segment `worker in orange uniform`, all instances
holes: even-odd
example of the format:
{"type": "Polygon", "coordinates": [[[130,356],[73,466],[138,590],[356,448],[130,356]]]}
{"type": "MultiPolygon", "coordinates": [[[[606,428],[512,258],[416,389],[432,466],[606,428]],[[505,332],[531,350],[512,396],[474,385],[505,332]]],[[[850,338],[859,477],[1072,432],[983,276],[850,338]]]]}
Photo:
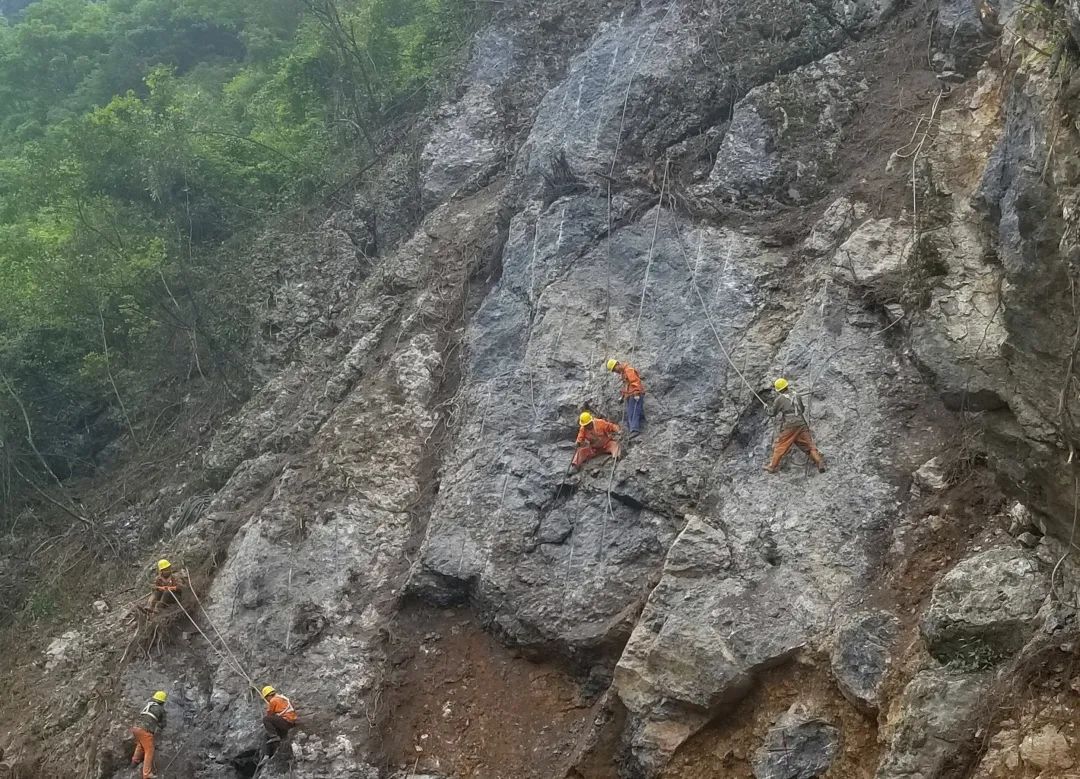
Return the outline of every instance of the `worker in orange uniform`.
{"type": "Polygon", "coordinates": [[[273,757],[281,743],[296,724],[297,714],[289,699],[276,691],[274,687],[267,685],[262,688],[261,694],[267,705],[266,711],[262,721],[266,734],[264,749],[266,758],[273,757]]]}
{"type": "Polygon", "coordinates": [[[824,472],[826,468],[823,457],[815,446],[806,417],[805,408],[801,399],[786,379],[781,377],[773,383],[777,396],[769,411],[769,417],[780,417],[780,433],[775,443],[771,459],[764,469],[770,473],[776,473],[782,460],[794,444],[803,450],[815,464],[819,472],[824,472]]]}
{"type": "Polygon", "coordinates": [[[138,723],[131,729],[136,745],[131,761],[132,765],[142,764],[142,779],[152,779],[156,776],[153,772],[153,761],[155,749],[155,735],[166,727],[165,703],[168,695],[163,691],[157,691],[139,714],[138,723]]]}
{"type": "Polygon", "coordinates": [[[620,431],[619,425],[598,417],[594,417],[589,411],[583,411],[579,417],[579,430],[576,440],[577,449],[571,465],[571,470],[576,471],[587,461],[606,452],[616,459],[620,456],[620,447],[618,442],[612,437],[620,431]]]}
{"type": "Polygon", "coordinates": [[[158,573],[154,581],[153,588],[147,607],[151,614],[155,613],[162,604],[169,605],[178,602],[183,590],[180,576],[175,574],[171,563],[166,559],[160,559],[157,564],[158,573]]]}
{"type": "Polygon", "coordinates": [[[641,425],[644,420],[643,405],[643,397],[645,390],[638,371],[627,363],[618,361],[614,359],[607,359],[606,368],[611,372],[617,373],[622,377],[624,384],[620,394],[626,405],[626,423],[631,435],[636,435],[640,433],[641,425]]]}

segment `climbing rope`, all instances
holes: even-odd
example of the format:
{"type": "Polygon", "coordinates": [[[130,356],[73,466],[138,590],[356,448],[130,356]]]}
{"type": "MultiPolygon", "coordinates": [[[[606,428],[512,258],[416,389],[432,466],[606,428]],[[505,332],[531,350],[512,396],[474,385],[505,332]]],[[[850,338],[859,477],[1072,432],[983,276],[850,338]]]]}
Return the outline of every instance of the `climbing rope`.
{"type": "MultiPolygon", "coordinates": [[[[606,268],[605,281],[606,296],[604,345],[606,354],[611,354],[611,303],[613,204],[613,182],[622,140],[625,133],[625,126],[632,86],[659,33],[677,4],[675,0],[669,3],[663,16],[652,31],[645,53],[638,62],[631,74],[624,92],[615,147],[613,151],[606,182],[606,219],[605,264],[606,268]]],[[[604,560],[603,547],[608,515],[614,517],[610,498],[617,459],[612,465],[607,488],[607,503],[608,511],[603,520],[600,551],[601,559],[604,560]]],[[[662,187],[661,198],[661,207],[658,211],[645,277],[645,289],[648,281],[664,192],[662,187]]],[[[638,317],[638,328],[646,292],[643,288],[638,317]]],[[[634,341],[630,351],[631,359],[635,352],[638,333],[635,329],[634,341]]],[[[649,33],[642,33],[634,50],[640,47],[641,40],[649,33]]],[[[625,424],[626,413],[624,402],[621,422],[625,424]]],[[[667,180],[667,166],[665,166],[664,188],[667,180]]]]}
{"type": "MultiPolygon", "coordinates": [[[[664,173],[648,252],[643,284],[639,300],[639,308],[637,314],[634,333],[629,354],[631,363],[636,353],[636,348],[639,340],[644,306],[647,295],[651,269],[654,257],[670,168],[670,159],[665,159],[664,173]]],[[[606,540],[606,526],[609,518],[614,520],[612,497],[613,482],[618,460],[613,458],[606,489],[606,504],[607,510],[602,521],[599,551],[601,563],[606,564],[606,557],[604,551],[606,540]]],[[[619,427],[626,427],[627,404],[624,399],[619,427]]],[[[620,443],[620,455],[622,455],[622,448],[620,443]]]]}
{"type": "Polygon", "coordinates": [[[194,587],[189,578],[188,584],[192,594],[195,599],[200,611],[219,639],[232,659],[233,663],[240,673],[249,683],[253,688],[257,688],[253,679],[244,669],[242,665],[214,622],[210,617],[207,611],[200,600],[194,587]]]}
{"type": "Polygon", "coordinates": [[[670,159],[665,159],[664,173],[648,252],[643,284],[639,302],[634,334],[630,350],[630,361],[632,362],[635,355],[637,344],[640,336],[642,316],[649,283],[650,273],[655,253],[655,247],[657,242],[659,226],[664,204],[670,166],[670,159]]]}
{"type": "MultiPolygon", "coordinates": [[[[626,116],[628,111],[629,99],[633,84],[649,54],[661,29],[676,6],[676,0],[672,0],[661,19],[653,30],[644,54],[635,67],[625,89],[621,110],[616,142],[608,172],[606,185],[607,215],[606,243],[605,252],[606,276],[605,280],[606,288],[605,335],[605,352],[611,353],[611,283],[612,273],[611,240],[613,228],[613,195],[612,188],[618,156],[621,150],[621,144],[625,131],[626,116]]],[[[647,33],[643,32],[635,48],[636,52],[647,33]]]]}
{"type": "MultiPolygon", "coordinates": [[[[614,516],[612,497],[613,480],[618,461],[613,458],[606,491],[606,503],[607,511],[604,515],[602,522],[600,542],[599,548],[600,560],[602,566],[606,565],[605,545],[606,543],[606,528],[609,517],[613,520],[614,516]]],[[[620,455],[622,454],[620,445],[620,455]]]]}
{"type": "Polygon", "coordinates": [[[235,670],[251,684],[254,686],[253,680],[240,665],[236,664],[222,652],[202,629],[179,600],[174,598],[174,600],[183,613],[220,659],[235,670]]]}
{"type": "Polygon", "coordinates": [[[675,230],[678,244],[691,279],[691,283],[704,313],[707,321],[725,359],[741,380],[763,407],[768,408],[768,405],[748,381],[743,373],[734,362],[729,351],[725,345],[714,323],[710,312],[696,279],[696,274],[690,262],[689,256],[684,244],[677,216],[673,211],[672,220],[675,230]]]}

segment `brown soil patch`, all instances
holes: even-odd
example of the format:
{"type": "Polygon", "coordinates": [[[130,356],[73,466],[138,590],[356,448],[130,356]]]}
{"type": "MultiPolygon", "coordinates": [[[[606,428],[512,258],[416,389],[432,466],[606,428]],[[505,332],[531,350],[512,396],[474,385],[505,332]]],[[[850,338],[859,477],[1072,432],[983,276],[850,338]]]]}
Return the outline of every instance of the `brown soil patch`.
{"type": "Polygon", "coordinates": [[[795,662],[763,674],[754,690],[727,714],[690,739],[676,754],[662,776],[666,779],[753,779],[751,761],[776,719],[795,702],[805,705],[809,713],[830,722],[840,730],[841,749],[826,777],[830,779],[870,779],[876,770],[881,748],[877,741],[876,723],[862,715],[842,697],[831,678],[826,659],[814,657],[808,662],[795,662]]]}
{"type": "Polygon", "coordinates": [[[941,576],[980,542],[1007,542],[1006,534],[997,522],[989,520],[1003,508],[1004,498],[995,484],[993,475],[981,468],[973,470],[942,494],[929,496],[909,507],[908,515],[917,518],[915,526],[907,533],[905,540],[907,548],[899,558],[887,560],[885,568],[888,572],[885,583],[896,603],[900,619],[913,618],[921,610],[941,576]]]}
{"type": "Polygon", "coordinates": [[[856,120],[846,128],[836,163],[836,169],[850,172],[845,181],[837,182],[832,191],[847,192],[871,205],[876,217],[899,216],[911,209],[910,165],[891,172],[885,168],[892,153],[909,145],[920,118],[929,116],[933,102],[941,86],[928,61],[928,3],[914,3],[879,32],[845,51],[859,62],[859,74],[867,82],[869,90],[856,120]]]}
{"type": "Polygon", "coordinates": [[[565,776],[577,742],[591,730],[598,705],[583,699],[579,685],[554,664],[531,661],[502,646],[477,626],[467,611],[414,607],[401,612],[395,625],[394,673],[385,691],[385,716],[382,741],[387,766],[479,779],[547,779],[565,776]]]}

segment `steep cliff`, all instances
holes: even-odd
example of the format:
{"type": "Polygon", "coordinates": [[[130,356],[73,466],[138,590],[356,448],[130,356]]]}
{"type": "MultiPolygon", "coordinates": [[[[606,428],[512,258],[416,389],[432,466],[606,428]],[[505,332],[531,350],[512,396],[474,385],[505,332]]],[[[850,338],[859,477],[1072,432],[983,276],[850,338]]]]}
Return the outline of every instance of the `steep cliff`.
{"type": "MultiPolygon", "coordinates": [[[[1073,412],[1080,319],[1076,304],[1079,5],[865,0],[555,2],[505,5],[477,37],[458,89],[369,174],[349,207],[303,235],[271,236],[252,252],[255,284],[269,302],[256,340],[263,385],[178,472],[200,484],[200,512],[176,509],[156,550],[188,567],[199,599],[152,637],[131,640],[118,592],[92,593],[105,607],[53,642],[48,658],[12,683],[8,753],[26,776],[112,776],[124,766],[127,718],[149,689],[168,688],[174,719],[161,775],[216,779],[254,775],[261,726],[250,684],[270,682],[290,693],[304,722],[284,752],[257,775],[301,777],[1051,777],[1080,764],[1080,745],[1068,712],[1076,704],[1077,574],[1070,556],[1076,518],[1073,412]],[[617,465],[605,459],[566,475],[581,408],[620,420],[617,381],[602,366],[608,356],[633,362],[647,385],[645,429],[617,465]],[[794,454],[776,476],[761,470],[774,434],[763,404],[776,375],[800,387],[829,470],[819,475],[794,454]]],[[[143,506],[148,515],[190,487],[186,480],[159,484],[143,506]]]]}

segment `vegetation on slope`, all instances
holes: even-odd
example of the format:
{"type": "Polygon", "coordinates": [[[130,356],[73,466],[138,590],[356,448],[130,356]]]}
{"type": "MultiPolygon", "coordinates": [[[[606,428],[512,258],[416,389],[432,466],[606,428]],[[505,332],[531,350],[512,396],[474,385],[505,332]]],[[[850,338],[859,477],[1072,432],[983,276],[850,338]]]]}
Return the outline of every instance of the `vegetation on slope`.
{"type": "Polygon", "coordinates": [[[162,382],[212,373],[244,335],[243,327],[216,298],[242,280],[242,260],[220,250],[225,239],[338,186],[373,153],[380,129],[425,101],[433,73],[461,46],[474,22],[473,2],[448,0],[38,0],[0,20],[0,497],[9,509],[13,493],[84,469],[108,439],[130,427],[162,382]]]}

